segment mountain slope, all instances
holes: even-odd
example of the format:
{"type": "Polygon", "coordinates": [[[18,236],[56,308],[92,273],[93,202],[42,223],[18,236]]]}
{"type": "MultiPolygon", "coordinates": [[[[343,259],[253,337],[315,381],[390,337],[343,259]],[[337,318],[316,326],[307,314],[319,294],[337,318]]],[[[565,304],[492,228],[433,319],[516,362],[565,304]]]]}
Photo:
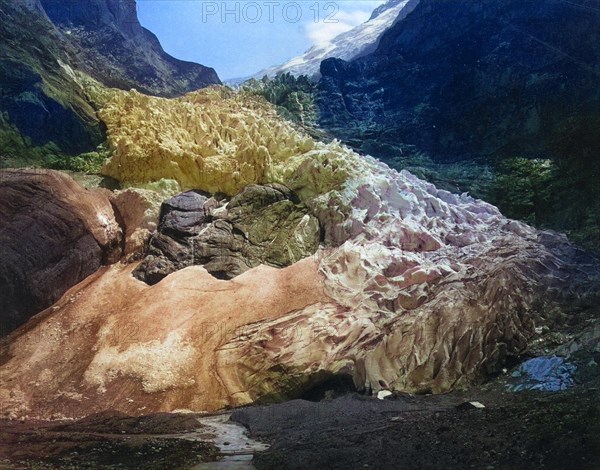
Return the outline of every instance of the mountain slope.
{"type": "Polygon", "coordinates": [[[141,26],[137,17],[135,0],[89,0],[85,2],[78,0],[40,0],[41,5],[52,22],[68,39],[77,49],[74,59],[78,67],[108,86],[125,89],[134,88],[144,93],[161,96],[174,96],[221,82],[213,69],[194,63],[178,60],[165,53],[155,35],[141,26]]]}
{"type": "Polygon", "coordinates": [[[416,145],[436,158],[453,159],[460,157],[552,154],[555,140],[561,138],[576,116],[599,116],[600,90],[597,86],[600,70],[600,12],[596,2],[586,1],[575,4],[563,1],[505,0],[458,1],[422,0],[413,13],[385,32],[375,53],[349,62],[331,58],[321,65],[320,100],[321,124],[341,136],[366,136],[375,145],[404,143],[416,145]]]}
{"type": "Polygon", "coordinates": [[[266,69],[254,75],[253,78],[261,78],[266,75],[271,77],[288,72],[295,76],[304,75],[316,78],[319,74],[320,62],[327,58],[334,57],[350,60],[373,51],[383,33],[396,21],[405,17],[415,8],[419,0],[390,0],[376,9],[368,21],[350,30],[335,37],[331,42],[324,45],[315,45],[302,55],[292,59],[284,64],[266,69]]]}
{"type": "MultiPolygon", "coordinates": [[[[88,101],[72,70],[68,65],[74,50],[49,21],[38,2],[24,3],[0,0],[0,109],[8,119],[3,120],[15,126],[20,133],[28,137],[34,145],[43,145],[51,141],[67,152],[76,153],[95,148],[103,140],[101,129],[93,108],[88,101]]],[[[1,155],[11,157],[7,143],[2,142],[1,155]]]]}
{"type": "Polygon", "coordinates": [[[407,168],[449,190],[468,191],[499,206],[507,216],[566,232],[590,249],[600,250],[600,137],[597,131],[600,125],[600,12],[597,1],[567,2],[560,0],[480,0],[423,0],[412,13],[387,31],[375,52],[350,62],[330,58],[322,63],[317,101],[321,125],[337,138],[400,169],[407,168]]]}
{"type": "MultiPolygon", "coordinates": [[[[106,86],[128,89],[134,88],[144,93],[165,96],[172,96],[220,82],[214,70],[200,65],[179,61],[166,54],[153,34],[141,27],[137,19],[134,1],[101,0],[60,2],[49,0],[29,0],[25,2],[14,0],[0,0],[0,112],[6,113],[2,123],[9,122],[36,147],[53,142],[64,152],[72,154],[93,150],[104,138],[101,125],[96,117],[95,106],[84,91],[80,81],[87,74],[106,86]]],[[[10,150],[3,140],[0,155],[10,158],[10,150]]]]}

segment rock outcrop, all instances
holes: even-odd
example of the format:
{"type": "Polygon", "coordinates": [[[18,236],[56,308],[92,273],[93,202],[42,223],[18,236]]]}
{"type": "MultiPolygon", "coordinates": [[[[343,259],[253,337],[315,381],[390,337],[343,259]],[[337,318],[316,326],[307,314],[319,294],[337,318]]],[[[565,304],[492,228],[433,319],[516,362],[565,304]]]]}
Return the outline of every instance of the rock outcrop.
{"type": "Polygon", "coordinates": [[[5,335],[27,321],[32,316],[56,302],[68,289],[92,274],[103,265],[115,262],[120,258],[122,232],[106,194],[84,190],[67,175],[49,170],[0,171],[0,286],[1,336],[5,335]]]}
{"type": "Polygon", "coordinates": [[[318,101],[322,125],[334,135],[376,157],[392,159],[400,146],[413,145],[436,160],[448,162],[464,157],[555,156],[557,144],[589,122],[598,122],[600,106],[600,92],[596,84],[600,68],[598,13],[597,3],[589,1],[578,2],[521,0],[444,1],[438,0],[421,0],[412,12],[385,32],[373,53],[349,62],[332,58],[322,62],[318,101]]]}
{"type": "Polygon", "coordinates": [[[147,256],[134,273],[137,278],[151,284],[155,284],[171,273],[192,265],[200,265],[218,279],[231,279],[252,268],[262,264],[279,268],[288,266],[315,253],[319,247],[320,233],[318,220],[309,214],[289,189],[280,185],[249,185],[229,202],[208,197],[192,191],[181,194],[163,203],[159,233],[152,238],[147,256]]]}

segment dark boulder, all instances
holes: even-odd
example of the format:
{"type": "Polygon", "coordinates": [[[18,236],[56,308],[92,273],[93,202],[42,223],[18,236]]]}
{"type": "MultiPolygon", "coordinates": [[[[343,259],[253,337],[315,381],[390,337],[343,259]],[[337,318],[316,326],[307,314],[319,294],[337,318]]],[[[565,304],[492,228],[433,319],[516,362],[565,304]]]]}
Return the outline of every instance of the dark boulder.
{"type": "Polygon", "coordinates": [[[26,321],[33,315],[47,308],[60,298],[68,289],[95,272],[104,264],[115,262],[120,257],[122,232],[108,198],[102,193],[85,190],[67,175],[52,171],[21,170],[0,172],[0,284],[0,334],[4,336],[26,321]]]}
{"type": "Polygon", "coordinates": [[[278,267],[285,267],[315,253],[319,245],[320,231],[318,220],[309,214],[307,208],[300,203],[296,195],[285,186],[275,184],[271,185],[249,185],[228,202],[205,196],[197,192],[182,193],[162,204],[159,231],[151,241],[148,255],[134,273],[137,278],[151,284],[155,284],[172,272],[194,265],[201,265],[214,276],[223,279],[230,279],[260,264],[278,267]]]}
{"type": "Polygon", "coordinates": [[[205,205],[210,196],[204,195],[196,191],[189,191],[175,196],[164,202],[161,207],[160,224],[160,231],[165,234],[176,237],[197,235],[202,226],[207,222],[210,216],[210,211],[205,205]]]}

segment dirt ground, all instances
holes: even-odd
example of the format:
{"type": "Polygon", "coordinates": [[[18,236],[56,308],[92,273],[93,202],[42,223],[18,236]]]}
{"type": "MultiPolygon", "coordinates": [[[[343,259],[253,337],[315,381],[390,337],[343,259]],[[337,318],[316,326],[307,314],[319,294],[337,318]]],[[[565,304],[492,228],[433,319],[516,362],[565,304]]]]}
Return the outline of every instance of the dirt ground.
{"type": "Polygon", "coordinates": [[[412,397],[405,395],[383,400],[354,395],[316,403],[297,400],[283,404],[237,410],[231,418],[249,427],[252,436],[270,441],[270,450],[255,456],[254,464],[258,470],[333,470],[374,469],[378,470],[461,469],[533,469],[600,470],[600,389],[596,386],[560,393],[535,392],[507,393],[497,390],[483,390],[478,393],[412,397]],[[459,406],[467,401],[476,400],[485,405],[483,409],[459,406]]]}
{"type": "MultiPolygon", "coordinates": [[[[532,391],[516,393],[508,391],[505,380],[500,379],[475,390],[435,396],[414,396],[398,393],[385,400],[354,394],[319,401],[295,400],[281,404],[250,407],[234,411],[231,419],[248,427],[252,437],[269,442],[271,446],[268,451],[255,455],[254,464],[258,470],[349,470],[486,469],[529,470],[533,469],[600,470],[600,381],[596,373],[571,390],[555,393],[532,391]],[[484,409],[465,404],[472,401],[483,403],[484,409]]],[[[199,429],[196,415],[165,414],[134,418],[122,415],[105,413],[74,422],[0,421],[0,469],[136,469],[167,470],[188,469],[200,462],[218,460],[218,451],[212,444],[179,439],[173,436],[199,429]]]]}
{"type": "MultiPolygon", "coordinates": [[[[568,359],[548,381],[548,385],[569,384],[564,390],[552,392],[538,390],[514,391],[516,386],[532,382],[519,371],[528,361],[523,356],[515,365],[484,385],[443,395],[412,395],[396,393],[384,400],[347,391],[347,381],[331,382],[300,400],[234,410],[230,419],[247,427],[252,438],[270,443],[268,451],[255,454],[253,462],[257,470],[464,470],[468,469],[487,470],[600,470],[600,322],[594,319],[585,328],[564,338],[548,334],[529,351],[529,358],[548,358],[545,364],[555,364],[559,355],[568,359]],[[485,407],[472,406],[476,401],[485,407]]],[[[0,420],[0,469],[57,470],[120,469],[169,470],[188,469],[199,463],[218,460],[221,455],[213,443],[198,441],[210,438],[210,433],[196,433],[193,440],[181,438],[202,427],[196,414],[159,414],[141,417],[132,417],[116,413],[101,413],[76,421],[0,420]]]]}
{"type": "Polygon", "coordinates": [[[129,469],[170,470],[187,469],[198,463],[217,460],[218,449],[212,444],[176,438],[172,436],[201,428],[195,415],[161,414],[137,418],[111,413],[104,413],[73,422],[24,421],[0,420],[0,469],[53,469],[76,470],[99,469],[129,469]]]}
{"type": "Polygon", "coordinates": [[[271,444],[267,451],[254,456],[254,465],[259,470],[466,470],[526,470],[541,469],[564,470],[600,470],[600,325],[597,312],[572,326],[564,325],[553,333],[544,333],[531,346],[524,356],[515,359],[513,367],[482,385],[449,394],[415,396],[397,393],[383,400],[354,393],[318,401],[295,400],[286,403],[235,410],[231,419],[245,425],[253,438],[264,440],[271,444]],[[563,363],[539,383],[523,372],[527,364],[538,363],[541,358],[545,365],[563,363]],[[548,392],[545,387],[559,387],[559,391],[548,392]],[[474,407],[471,402],[483,404],[483,408],[474,407]]]}

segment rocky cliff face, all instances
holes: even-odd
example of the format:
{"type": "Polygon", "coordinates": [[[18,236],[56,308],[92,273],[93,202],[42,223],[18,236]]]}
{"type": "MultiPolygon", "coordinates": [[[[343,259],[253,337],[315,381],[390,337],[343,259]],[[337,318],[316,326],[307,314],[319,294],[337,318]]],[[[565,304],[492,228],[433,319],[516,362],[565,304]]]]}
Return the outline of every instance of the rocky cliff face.
{"type": "Polygon", "coordinates": [[[133,88],[149,94],[173,96],[220,82],[214,70],[200,65],[179,61],[166,54],[153,34],[141,27],[137,19],[134,1],[68,1],[34,0],[27,2],[1,0],[0,5],[0,111],[7,113],[9,121],[16,126],[20,133],[30,138],[35,146],[52,142],[68,153],[72,154],[92,150],[104,139],[102,128],[95,114],[95,105],[82,87],[82,74],[92,77],[106,86],[129,89],[133,88]]]}
{"type": "Polygon", "coordinates": [[[375,155],[385,158],[390,156],[389,146],[415,145],[439,161],[450,161],[463,157],[481,156],[486,157],[554,155],[557,142],[576,131],[578,117],[585,119],[599,118],[600,90],[596,85],[600,68],[600,45],[599,14],[596,2],[588,1],[575,3],[559,1],[509,0],[452,1],[422,0],[406,18],[398,22],[384,34],[376,51],[369,55],[350,62],[330,58],[322,63],[319,102],[322,124],[334,134],[375,155]]]}
{"type": "Polygon", "coordinates": [[[162,96],[175,96],[221,82],[213,69],[194,63],[177,60],[165,53],[155,35],[141,26],[137,17],[135,0],[95,0],[83,2],[79,0],[40,0],[41,5],[49,18],[58,29],[77,49],[74,59],[78,67],[107,86],[125,89],[133,88],[148,94],[162,96]]]}

